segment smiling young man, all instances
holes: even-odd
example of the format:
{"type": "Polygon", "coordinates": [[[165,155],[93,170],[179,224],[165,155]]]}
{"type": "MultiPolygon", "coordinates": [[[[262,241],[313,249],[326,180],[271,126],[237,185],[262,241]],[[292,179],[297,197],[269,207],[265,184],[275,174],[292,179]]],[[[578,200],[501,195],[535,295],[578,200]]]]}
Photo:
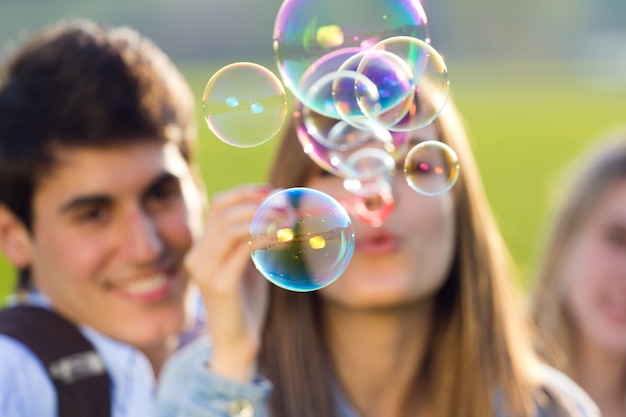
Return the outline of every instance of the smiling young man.
{"type": "MultiPolygon", "coordinates": [[[[195,304],[182,261],[201,228],[204,197],[191,159],[196,128],[193,97],[182,75],[159,48],[130,28],[104,28],[92,22],[81,20],[54,24],[31,37],[5,64],[0,83],[0,247],[19,273],[19,287],[9,306],[27,305],[29,313],[54,312],[56,319],[75,328],[97,354],[95,358],[84,353],[50,365],[40,359],[28,344],[6,332],[0,335],[0,416],[62,416],[59,374],[72,383],[91,372],[106,375],[111,409],[103,414],[115,416],[149,416],[155,380],[164,361],[200,327],[189,307],[195,304]]],[[[61,331],[35,317],[25,332],[51,333],[45,351],[51,351],[64,343],[61,331]]],[[[11,319],[0,315],[0,329],[11,319]]]]}

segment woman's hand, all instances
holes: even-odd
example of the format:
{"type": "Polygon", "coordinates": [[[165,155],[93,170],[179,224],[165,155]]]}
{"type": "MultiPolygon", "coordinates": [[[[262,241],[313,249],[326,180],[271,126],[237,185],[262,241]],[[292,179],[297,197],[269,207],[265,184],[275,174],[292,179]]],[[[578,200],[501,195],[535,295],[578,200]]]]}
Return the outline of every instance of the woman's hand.
{"type": "Polygon", "coordinates": [[[185,266],[192,279],[198,284],[206,307],[207,325],[213,348],[210,366],[213,371],[235,380],[250,381],[254,376],[262,329],[266,312],[269,284],[254,267],[250,258],[249,239],[249,226],[254,215],[261,204],[272,191],[270,187],[247,185],[232,189],[215,196],[210,205],[205,232],[189,253],[185,261],[185,266]]]}

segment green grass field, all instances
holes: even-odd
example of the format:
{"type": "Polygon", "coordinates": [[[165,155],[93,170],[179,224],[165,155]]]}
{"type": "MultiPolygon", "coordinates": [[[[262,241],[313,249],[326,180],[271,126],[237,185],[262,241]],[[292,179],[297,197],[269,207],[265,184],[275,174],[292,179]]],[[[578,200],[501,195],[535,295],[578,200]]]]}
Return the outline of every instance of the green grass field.
{"type": "MultiPolygon", "coordinates": [[[[536,253],[539,248],[549,206],[557,179],[566,163],[595,137],[606,129],[620,123],[626,123],[626,92],[608,94],[595,91],[570,72],[567,67],[508,63],[504,65],[449,64],[452,96],[465,118],[487,193],[505,238],[521,271],[522,283],[528,283],[536,253]]],[[[263,181],[275,145],[272,141],[258,147],[245,149],[230,147],[212,136],[201,117],[200,100],[205,84],[213,73],[228,62],[218,62],[211,64],[180,64],[197,97],[200,134],[200,151],[199,162],[210,195],[239,183],[263,181]]],[[[4,258],[0,258],[0,300],[10,291],[14,281],[14,274],[4,258]]],[[[258,62],[274,70],[275,64],[258,62]]]]}

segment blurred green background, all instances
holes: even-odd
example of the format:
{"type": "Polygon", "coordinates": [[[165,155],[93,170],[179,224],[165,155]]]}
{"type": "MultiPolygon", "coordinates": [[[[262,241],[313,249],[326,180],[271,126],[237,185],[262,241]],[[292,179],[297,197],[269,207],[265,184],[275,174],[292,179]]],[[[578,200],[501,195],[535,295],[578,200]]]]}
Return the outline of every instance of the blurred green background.
{"type": "MultiPolygon", "coordinates": [[[[528,285],[554,192],[566,163],[606,129],[626,123],[626,15],[626,3],[621,0],[586,1],[582,0],[556,0],[547,4],[537,0],[515,3],[478,0],[469,5],[459,0],[424,0],[433,45],[444,56],[449,70],[452,97],[464,116],[488,196],[507,242],[519,266],[523,285],[528,285]]],[[[89,17],[108,24],[129,24],[150,37],[174,59],[190,82],[197,99],[200,134],[200,165],[210,195],[239,183],[263,181],[275,144],[273,140],[256,148],[240,149],[224,144],[212,135],[204,123],[199,105],[204,86],[212,74],[226,64],[241,61],[253,61],[277,71],[272,56],[271,36],[275,17],[281,2],[277,0],[200,1],[196,0],[156,1],[0,0],[0,60],[29,34],[46,24],[68,17],[89,17]]],[[[9,293],[14,283],[14,273],[4,258],[0,256],[0,301],[9,293]]]]}

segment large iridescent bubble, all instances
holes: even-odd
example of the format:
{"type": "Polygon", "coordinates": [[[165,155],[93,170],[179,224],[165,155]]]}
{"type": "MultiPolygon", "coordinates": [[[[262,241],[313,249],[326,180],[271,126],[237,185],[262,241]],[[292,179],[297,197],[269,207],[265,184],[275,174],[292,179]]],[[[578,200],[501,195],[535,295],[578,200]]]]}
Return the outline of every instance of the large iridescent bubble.
{"type": "Polygon", "coordinates": [[[349,264],[354,250],[354,232],[350,217],[344,207],[327,194],[311,188],[297,187],[280,191],[268,197],[257,211],[250,225],[250,243],[252,260],[259,271],[271,282],[283,288],[294,291],[313,291],[328,285],[337,279],[349,264]]]}
{"type": "Polygon", "coordinates": [[[323,115],[335,118],[340,118],[333,106],[333,101],[330,95],[334,74],[350,55],[370,48],[384,39],[396,36],[406,36],[428,41],[427,21],[425,11],[418,0],[285,0],[277,15],[274,27],[274,49],[279,71],[285,85],[304,105],[323,115]]]}

